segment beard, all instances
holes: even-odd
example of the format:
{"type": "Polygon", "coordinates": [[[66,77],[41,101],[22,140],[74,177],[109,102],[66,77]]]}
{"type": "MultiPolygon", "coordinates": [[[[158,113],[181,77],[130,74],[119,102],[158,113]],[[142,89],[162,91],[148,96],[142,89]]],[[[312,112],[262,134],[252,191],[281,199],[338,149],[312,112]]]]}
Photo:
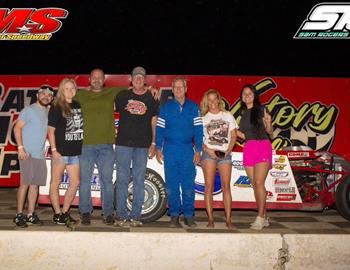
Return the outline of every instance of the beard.
{"type": "Polygon", "coordinates": [[[52,103],[47,100],[49,99],[42,99],[47,102],[43,102],[42,100],[38,99],[38,101],[41,106],[46,107],[50,105],[52,103]]]}

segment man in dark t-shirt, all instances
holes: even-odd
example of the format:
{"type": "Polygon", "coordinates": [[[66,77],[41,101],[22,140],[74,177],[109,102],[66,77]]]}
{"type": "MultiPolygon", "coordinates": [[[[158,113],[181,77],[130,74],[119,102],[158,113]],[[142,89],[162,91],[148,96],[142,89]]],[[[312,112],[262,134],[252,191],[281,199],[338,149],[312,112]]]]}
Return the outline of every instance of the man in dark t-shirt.
{"type": "Polygon", "coordinates": [[[130,220],[130,225],[135,227],[142,226],[142,222],[140,220],[142,207],[144,200],[144,181],[146,173],[147,157],[153,158],[155,154],[155,128],[157,120],[158,110],[158,102],[154,100],[152,94],[144,87],[146,79],[146,73],[144,68],[140,67],[133,68],[131,76],[132,90],[122,91],[117,97],[115,106],[120,115],[118,132],[116,142],[116,159],[117,173],[116,196],[117,207],[116,212],[117,219],[116,224],[121,227],[125,226],[127,221],[130,220]],[[131,211],[128,213],[127,208],[128,186],[131,175],[133,182],[133,198],[131,211]]]}

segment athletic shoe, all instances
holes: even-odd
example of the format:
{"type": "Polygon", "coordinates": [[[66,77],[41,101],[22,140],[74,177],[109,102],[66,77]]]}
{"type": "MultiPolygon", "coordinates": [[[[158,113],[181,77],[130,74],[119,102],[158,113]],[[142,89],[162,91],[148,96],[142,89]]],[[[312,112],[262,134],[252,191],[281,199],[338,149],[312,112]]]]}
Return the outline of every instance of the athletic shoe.
{"type": "Polygon", "coordinates": [[[34,211],[33,214],[29,216],[27,216],[27,224],[30,225],[43,225],[43,223],[39,218],[38,216],[34,211]]]}
{"type": "Polygon", "coordinates": [[[59,223],[60,215],[62,214],[54,214],[52,220],[53,223],[55,224],[59,224],[58,221],[59,223]]]}
{"type": "Polygon", "coordinates": [[[112,215],[108,215],[107,217],[103,219],[103,223],[107,225],[113,225],[115,220],[114,221],[114,217],[112,215]]]}
{"type": "Polygon", "coordinates": [[[28,226],[27,223],[27,217],[22,213],[17,213],[13,220],[13,224],[14,222],[17,227],[19,227],[24,228],[28,226]]]}
{"type": "Polygon", "coordinates": [[[57,223],[55,224],[62,225],[69,225],[76,224],[77,222],[76,220],[71,217],[69,212],[65,212],[67,213],[63,213],[59,215],[59,219],[57,223]]]}
{"type": "Polygon", "coordinates": [[[267,219],[257,216],[254,222],[251,224],[250,229],[257,230],[261,230],[265,227],[268,227],[269,225],[269,221],[267,219]]]}
{"type": "Polygon", "coordinates": [[[81,216],[81,224],[84,225],[90,225],[91,223],[91,214],[87,212],[88,213],[83,213],[81,216]]]}
{"type": "Polygon", "coordinates": [[[143,225],[143,223],[139,220],[134,219],[130,219],[130,226],[135,227],[142,227],[143,225]]]}
{"type": "Polygon", "coordinates": [[[123,219],[117,218],[117,219],[114,224],[116,226],[123,227],[127,226],[127,222],[128,223],[127,219],[123,219]]]}

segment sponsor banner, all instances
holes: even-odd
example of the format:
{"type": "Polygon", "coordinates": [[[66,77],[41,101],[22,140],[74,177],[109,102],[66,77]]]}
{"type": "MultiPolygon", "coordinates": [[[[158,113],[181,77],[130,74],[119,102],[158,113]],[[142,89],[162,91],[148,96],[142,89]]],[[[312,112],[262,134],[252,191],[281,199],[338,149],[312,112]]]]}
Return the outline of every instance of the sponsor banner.
{"type": "MultiPolygon", "coordinates": [[[[342,134],[347,134],[347,125],[350,121],[350,109],[346,102],[350,94],[349,81],[344,78],[323,78],[244,76],[202,76],[187,75],[183,76],[188,80],[188,97],[199,103],[205,91],[209,88],[218,89],[224,98],[227,108],[239,123],[240,119],[239,110],[240,105],[239,100],[240,89],[244,84],[252,83],[256,86],[261,98],[261,102],[271,111],[274,130],[272,143],[274,148],[277,152],[284,147],[294,145],[304,145],[319,150],[328,150],[342,155],[346,158],[350,159],[350,141],[342,134]],[[337,89],[336,96],[333,89],[337,89]]],[[[56,89],[63,78],[67,77],[74,78],[81,89],[88,85],[88,74],[72,74],[68,75],[14,75],[0,76],[0,186],[19,186],[19,165],[17,157],[17,148],[13,133],[13,128],[19,113],[24,107],[36,102],[36,93],[39,86],[43,84],[50,84],[56,89]]],[[[146,82],[161,90],[161,100],[166,101],[169,96],[172,81],[177,75],[149,75],[146,82]]],[[[292,177],[287,155],[285,162],[281,163],[281,155],[275,155],[274,160],[278,161],[269,173],[270,190],[274,191],[273,179],[278,178],[292,177]]],[[[129,75],[120,75],[106,74],[106,86],[129,86],[129,75]]],[[[241,158],[233,158],[232,185],[234,189],[242,189],[233,185],[245,171],[240,162],[241,158]]],[[[234,150],[241,151],[241,146],[237,145],[234,150]]],[[[64,25],[66,20],[60,19],[64,25]]]]}
{"type": "Polygon", "coordinates": [[[310,156],[310,153],[305,151],[301,152],[288,152],[287,154],[288,158],[306,158],[310,156]]]}
{"type": "Polygon", "coordinates": [[[275,190],[276,193],[290,193],[295,194],[296,192],[296,191],[295,187],[276,187],[275,190]]]}
{"type": "Polygon", "coordinates": [[[296,200],[296,196],[298,195],[295,194],[277,194],[277,202],[284,202],[286,201],[291,202],[296,200]]]}

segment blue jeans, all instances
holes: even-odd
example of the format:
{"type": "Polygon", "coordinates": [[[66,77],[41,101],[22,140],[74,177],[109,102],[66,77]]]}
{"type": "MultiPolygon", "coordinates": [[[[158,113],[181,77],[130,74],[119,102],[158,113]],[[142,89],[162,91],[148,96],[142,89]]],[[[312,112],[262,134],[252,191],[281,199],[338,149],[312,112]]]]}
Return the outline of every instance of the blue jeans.
{"type": "Polygon", "coordinates": [[[146,172],[147,163],[148,155],[149,148],[138,148],[122,146],[116,145],[116,166],[117,170],[116,195],[116,200],[117,204],[116,209],[116,214],[119,219],[132,219],[139,220],[141,215],[142,207],[144,200],[144,183],[146,172]],[[127,207],[128,189],[128,185],[130,180],[130,176],[132,176],[133,184],[133,193],[132,208],[130,214],[128,214],[127,207]]]}
{"type": "Polygon", "coordinates": [[[79,190],[79,211],[81,214],[86,213],[91,213],[93,209],[91,198],[91,185],[94,167],[96,163],[99,174],[99,180],[101,188],[102,211],[105,217],[113,214],[113,186],[112,179],[115,156],[112,144],[98,144],[96,145],[83,145],[82,149],[82,153],[79,159],[80,165],[80,172],[81,180],[79,190]]]}

